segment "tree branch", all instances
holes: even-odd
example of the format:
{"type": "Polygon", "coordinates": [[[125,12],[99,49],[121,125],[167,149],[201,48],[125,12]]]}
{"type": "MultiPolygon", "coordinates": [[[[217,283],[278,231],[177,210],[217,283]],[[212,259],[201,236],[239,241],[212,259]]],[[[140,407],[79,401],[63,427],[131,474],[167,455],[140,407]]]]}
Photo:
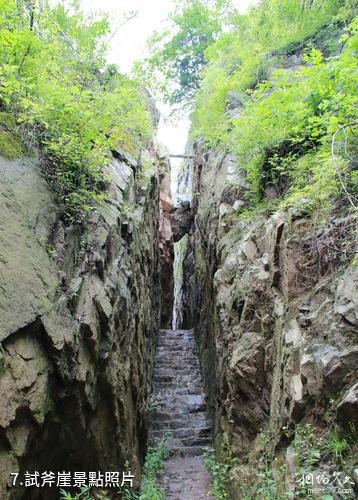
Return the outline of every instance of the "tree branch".
{"type": "Polygon", "coordinates": [[[108,43],[113,39],[121,27],[122,27],[126,24],[131,20],[137,16],[139,11],[136,11],[134,12],[117,26],[117,27],[108,39],[107,42],[108,43]]]}
{"type": "Polygon", "coordinates": [[[345,193],[351,205],[355,211],[358,211],[357,207],[353,201],[357,201],[356,198],[351,195],[348,191],[343,181],[343,179],[337,164],[337,161],[334,152],[335,142],[336,136],[341,130],[344,132],[346,128],[353,127],[357,125],[358,125],[358,121],[354,121],[344,125],[341,125],[334,133],[332,137],[331,148],[331,154],[333,162],[333,165],[338,177],[343,190],[345,193]]]}

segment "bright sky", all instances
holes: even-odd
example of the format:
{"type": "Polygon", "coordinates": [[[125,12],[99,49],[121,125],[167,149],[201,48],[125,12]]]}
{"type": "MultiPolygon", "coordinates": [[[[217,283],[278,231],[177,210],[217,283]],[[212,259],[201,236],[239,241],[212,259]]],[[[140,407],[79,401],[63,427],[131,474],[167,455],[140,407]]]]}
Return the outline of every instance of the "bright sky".
{"type": "MultiPolygon", "coordinates": [[[[123,72],[129,73],[134,61],[141,59],[147,54],[146,42],[154,30],[159,30],[163,25],[168,14],[174,7],[174,0],[80,0],[83,10],[89,12],[96,12],[100,11],[109,13],[114,31],[123,19],[124,13],[130,11],[138,11],[136,17],[120,28],[110,43],[109,62],[116,63],[123,72]]],[[[190,121],[186,118],[182,118],[175,124],[168,123],[165,118],[171,110],[162,103],[156,103],[161,112],[162,118],[159,126],[158,139],[167,146],[172,154],[184,152],[190,121]]],[[[243,13],[251,3],[257,3],[257,0],[233,0],[243,13]]]]}

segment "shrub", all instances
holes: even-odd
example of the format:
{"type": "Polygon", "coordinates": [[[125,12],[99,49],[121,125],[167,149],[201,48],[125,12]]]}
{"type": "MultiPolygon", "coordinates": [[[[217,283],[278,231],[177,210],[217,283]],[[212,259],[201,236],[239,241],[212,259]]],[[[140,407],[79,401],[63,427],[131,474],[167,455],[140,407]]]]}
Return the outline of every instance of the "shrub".
{"type": "MultiPolygon", "coordinates": [[[[109,32],[109,24],[105,16],[97,18],[84,16],[76,2],[72,2],[67,9],[63,3],[53,6],[48,2],[27,2],[11,0],[0,0],[0,59],[0,106],[12,114],[27,146],[40,148],[46,175],[64,208],[64,216],[71,219],[90,209],[100,201],[105,179],[104,173],[108,152],[114,147],[119,145],[135,156],[151,134],[152,122],[138,84],[119,74],[115,67],[106,65],[105,58],[107,46],[104,40],[109,32]]],[[[13,144],[10,152],[4,155],[13,156],[13,144]]],[[[1,135],[8,132],[0,128],[1,135]]],[[[0,148],[4,142],[0,136],[0,148]]]]}

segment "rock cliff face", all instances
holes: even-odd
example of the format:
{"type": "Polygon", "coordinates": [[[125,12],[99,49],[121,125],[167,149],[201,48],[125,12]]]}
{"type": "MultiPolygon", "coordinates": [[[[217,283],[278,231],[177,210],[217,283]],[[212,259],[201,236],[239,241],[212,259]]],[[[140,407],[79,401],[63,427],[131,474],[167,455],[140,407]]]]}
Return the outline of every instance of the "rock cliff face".
{"type": "Polygon", "coordinates": [[[0,498],[59,498],[55,489],[11,488],[9,472],[79,470],[122,471],[127,460],[138,481],[147,435],[148,401],[151,385],[156,336],[160,323],[160,268],[164,266],[170,274],[171,236],[159,232],[160,206],[160,178],[157,164],[160,159],[162,177],[169,163],[152,143],[137,163],[119,150],[114,152],[108,168],[109,185],[108,197],[100,208],[86,217],[81,224],[65,226],[58,218],[58,210],[36,159],[23,157],[12,161],[0,158],[1,183],[0,202],[0,342],[0,498]],[[159,248],[164,240],[170,258],[160,262],[159,248]]]}
{"type": "Polygon", "coordinates": [[[350,422],[356,422],[358,409],[356,384],[358,360],[357,333],[357,269],[353,264],[355,219],[337,212],[324,224],[317,224],[305,210],[304,199],[300,208],[240,217],[236,209],[244,205],[245,179],[233,156],[204,148],[199,144],[194,144],[191,153],[196,159],[186,167],[191,170],[194,224],[186,247],[183,286],[184,306],[181,327],[194,326],[209,405],[213,419],[217,448],[228,444],[232,453],[240,458],[241,465],[237,467],[237,482],[232,494],[239,499],[242,483],[255,482],[258,459],[278,455],[278,450],[287,450],[288,443],[282,428],[309,421],[313,413],[317,422],[322,421],[330,403],[335,399],[334,412],[344,428],[349,431],[350,422]]]}
{"type": "Polygon", "coordinates": [[[160,200],[160,259],[161,263],[160,280],[161,310],[161,318],[160,322],[162,328],[170,328],[172,325],[173,313],[174,291],[173,263],[174,257],[173,234],[171,222],[171,216],[173,209],[173,205],[171,191],[170,162],[169,157],[169,152],[163,147],[159,147],[157,153],[159,164],[160,200]]]}

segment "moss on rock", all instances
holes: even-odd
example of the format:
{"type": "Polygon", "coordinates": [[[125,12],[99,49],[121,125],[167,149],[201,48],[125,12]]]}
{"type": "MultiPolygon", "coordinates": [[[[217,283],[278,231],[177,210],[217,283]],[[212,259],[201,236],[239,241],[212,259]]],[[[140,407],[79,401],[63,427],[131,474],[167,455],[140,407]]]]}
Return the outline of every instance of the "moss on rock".
{"type": "Polygon", "coordinates": [[[18,157],[22,154],[22,143],[20,137],[16,131],[16,123],[14,118],[11,114],[4,112],[0,112],[0,155],[8,159],[14,159],[18,157]]]}

